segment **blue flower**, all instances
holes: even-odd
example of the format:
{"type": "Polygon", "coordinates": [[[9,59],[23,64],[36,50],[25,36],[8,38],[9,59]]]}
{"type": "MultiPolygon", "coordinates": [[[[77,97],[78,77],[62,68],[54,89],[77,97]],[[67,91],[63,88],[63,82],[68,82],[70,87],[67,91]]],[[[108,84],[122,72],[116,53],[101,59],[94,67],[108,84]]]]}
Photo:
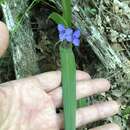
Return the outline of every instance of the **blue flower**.
{"type": "Polygon", "coordinates": [[[79,46],[80,42],[80,36],[81,34],[79,29],[78,29],[73,32],[73,29],[69,28],[64,28],[66,27],[62,24],[59,24],[57,28],[59,32],[59,37],[60,41],[62,41],[66,40],[67,42],[71,42],[72,43],[76,46],[79,46]]]}
{"type": "Polygon", "coordinates": [[[80,36],[81,34],[79,29],[77,29],[73,34],[73,38],[80,38],[80,36]]]}
{"type": "Polygon", "coordinates": [[[73,34],[73,30],[71,28],[67,28],[65,31],[66,35],[72,35],[73,34]]]}
{"type": "Polygon", "coordinates": [[[66,30],[63,24],[59,24],[57,27],[57,28],[59,32],[59,37],[60,41],[64,41],[65,39],[65,30],[66,30]]]}
{"type": "Polygon", "coordinates": [[[73,34],[73,43],[75,46],[79,46],[80,44],[80,40],[79,39],[81,34],[79,29],[77,29],[73,34]]]}
{"type": "Polygon", "coordinates": [[[63,24],[59,24],[57,28],[60,34],[61,33],[65,33],[65,28],[63,24]]]}
{"type": "Polygon", "coordinates": [[[59,33],[59,37],[60,41],[64,41],[65,39],[65,33],[59,33]]]}
{"type": "Polygon", "coordinates": [[[65,32],[65,38],[68,42],[72,42],[73,40],[72,36],[73,34],[73,30],[71,28],[67,28],[65,32]]]}
{"type": "Polygon", "coordinates": [[[72,36],[73,35],[66,35],[65,38],[68,42],[72,42],[73,41],[72,36]]]}
{"type": "Polygon", "coordinates": [[[73,39],[73,43],[75,46],[79,46],[80,44],[80,40],[78,38],[74,38],[76,39],[73,39]]]}

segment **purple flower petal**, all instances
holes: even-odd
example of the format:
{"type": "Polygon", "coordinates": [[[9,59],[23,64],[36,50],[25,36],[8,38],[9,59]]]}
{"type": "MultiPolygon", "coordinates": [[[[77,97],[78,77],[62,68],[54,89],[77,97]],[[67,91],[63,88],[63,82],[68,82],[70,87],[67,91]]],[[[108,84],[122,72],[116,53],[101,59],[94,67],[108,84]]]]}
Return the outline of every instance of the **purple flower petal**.
{"type": "Polygon", "coordinates": [[[59,36],[60,41],[64,41],[65,39],[65,34],[64,33],[60,33],[59,36]]]}
{"type": "Polygon", "coordinates": [[[79,29],[77,29],[73,34],[73,38],[79,38],[81,34],[79,29]]]}
{"type": "Polygon", "coordinates": [[[65,34],[68,35],[72,35],[73,31],[71,28],[67,28],[65,31],[65,34]]]}
{"type": "Polygon", "coordinates": [[[76,39],[73,39],[73,43],[75,46],[79,46],[80,44],[80,40],[78,38],[74,38],[76,39]]]}
{"type": "Polygon", "coordinates": [[[80,36],[80,31],[78,28],[77,30],[73,32],[73,29],[69,28],[64,28],[66,27],[62,24],[59,24],[57,28],[59,32],[59,40],[62,41],[66,40],[68,42],[72,42],[75,46],[79,46],[80,42],[80,38],[79,40],[80,36]]]}
{"type": "Polygon", "coordinates": [[[72,35],[66,35],[65,37],[68,42],[72,42],[72,35]]]}
{"type": "Polygon", "coordinates": [[[65,28],[63,24],[59,24],[57,28],[60,33],[61,33],[65,32],[65,28]]]}

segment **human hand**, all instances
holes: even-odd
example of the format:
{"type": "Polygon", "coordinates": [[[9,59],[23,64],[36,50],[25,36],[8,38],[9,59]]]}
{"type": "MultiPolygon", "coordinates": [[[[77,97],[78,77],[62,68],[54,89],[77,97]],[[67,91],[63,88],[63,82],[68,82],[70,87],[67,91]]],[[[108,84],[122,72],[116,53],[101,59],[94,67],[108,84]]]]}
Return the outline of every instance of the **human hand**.
{"type": "MultiPolygon", "coordinates": [[[[3,130],[58,130],[63,129],[63,113],[56,114],[56,108],[60,107],[62,104],[62,90],[60,86],[61,80],[61,75],[60,71],[55,71],[57,72],[50,72],[20,80],[13,81],[5,83],[0,85],[0,121],[0,129],[3,130]]],[[[79,127],[88,123],[102,119],[111,116],[115,114],[119,111],[119,105],[117,102],[113,101],[107,101],[109,102],[100,103],[85,107],[77,110],[76,121],[76,126],[79,127]]],[[[90,79],[90,76],[86,73],[81,71],[77,71],[77,99],[90,96],[99,93],[109,90],[110,86],[109,82],[107,80],[103,79],[90,79]]],[[[110,125],[105,125],[98,128],[91,129],[94,130],[120,130],[120,128],[115,124],[108,124],[110,125]]]]}

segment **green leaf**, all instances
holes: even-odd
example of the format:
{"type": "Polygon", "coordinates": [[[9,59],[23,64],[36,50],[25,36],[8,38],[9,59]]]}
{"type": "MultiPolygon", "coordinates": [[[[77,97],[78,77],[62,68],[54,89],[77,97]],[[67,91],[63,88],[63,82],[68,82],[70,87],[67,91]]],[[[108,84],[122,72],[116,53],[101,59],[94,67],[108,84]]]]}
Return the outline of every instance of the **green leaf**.
{"type": "Polygon", "coordinates": [[[80,99],[77,104],[78,104],[79,109],[81,107],[85,107],[87,104],[87,99],[80,99]]]}
{"type": "Polygon", "coordinates": [[[122,115],[125,115],[130,114],[130,106],[128,106],[128,107],[124,109],[122,113],[124,114],[122,115]]]}
{"type": "Polygon", "coordinates": [[[76,117],[76,70],[75,59],[71,46],[70,48],[62,47],[61,45],[60,50],[61,63],[62,69],[62,81],[63,97],[64,114],[64,120],[65,130],[75,130],[76,125],[75,121],[76,117]]]}
{"type": "Polygon", "coordinates": [[[67,22],[68,26],[71,27],[72,19],[72,9],[71,4],[72,4],[71,0],[62,0],[63,10],[63,16],[64,18],[67,22]]]}
{"type": "Polygon", "coordinates": [[[4,3],[5,0],[0,0],[0,4],[4,3]]]}
{"type": "Polygon", "coordinates": [[[54,13],[50,14],[51,15],[47,18],[51,19],[58,24],[65,24],[63,25],[68,26],[67,22],[65,20],[62,16],[57,13],[53,12],[54,13]]]}

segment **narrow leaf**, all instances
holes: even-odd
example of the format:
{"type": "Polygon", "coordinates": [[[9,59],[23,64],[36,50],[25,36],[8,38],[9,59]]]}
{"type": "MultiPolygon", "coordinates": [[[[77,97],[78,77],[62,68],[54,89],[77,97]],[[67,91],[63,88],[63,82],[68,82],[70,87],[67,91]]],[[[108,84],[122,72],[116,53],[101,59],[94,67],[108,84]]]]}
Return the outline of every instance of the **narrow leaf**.
{"type": "Polygon", "coordinates": [[[71,27],[72,19],[72,13],[71,0],[62,0],[63,10],[63,16],[65,20],[66,20],[69,27],[71,27]]]}
{"type": "Polygon", "coordinates": [[[53,12],[54,13],[50,14],[49,19],[51,19],[58,24],[65,24],[63,25],[68,26],[67,23],[63,17],[57,13],[53,12]]]}
{"type": "Polygon", "coordinates": [[[76,68],[74,55],[72,49],[73,48],[70,48],[60,47],[61,67],[62,65],[62,81],[63,97],[64,114],[64,120],[65,130],[75,130],[76,128],[75,129],[76,123],[75,125],[76,113],[76,68]]]}

